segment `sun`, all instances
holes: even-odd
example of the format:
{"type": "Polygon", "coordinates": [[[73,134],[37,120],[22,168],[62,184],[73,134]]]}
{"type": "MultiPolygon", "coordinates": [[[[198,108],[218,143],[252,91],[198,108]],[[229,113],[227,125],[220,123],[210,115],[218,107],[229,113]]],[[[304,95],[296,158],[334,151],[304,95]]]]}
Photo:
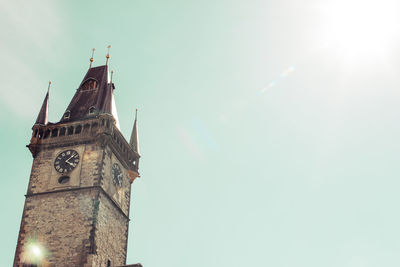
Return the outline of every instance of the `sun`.
{"type": "Polygon", "coordinates": [[[331,52],[336,57],[349,62],[361,62],[378,60],[389,56],[394,50],[399,40],[400,26],[400,17],[398,13],[400,6],[400,0],[332,0],[318,6],[321,17],[319,27],[319,32],[320,44],[331,52]]]}

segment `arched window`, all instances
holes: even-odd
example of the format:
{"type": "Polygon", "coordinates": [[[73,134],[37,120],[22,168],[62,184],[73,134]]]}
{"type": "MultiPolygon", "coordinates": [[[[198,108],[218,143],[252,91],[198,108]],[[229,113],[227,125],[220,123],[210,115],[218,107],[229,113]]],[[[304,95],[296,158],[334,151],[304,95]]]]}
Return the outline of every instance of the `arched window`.
{"type": "Polygon", "coordinates": [[[81,85],[82,90],[89,90],[96,89],[98,86],[98,82],[94,79],[88,79],[88,80],[84,82],[82,86],[81,85]]]}

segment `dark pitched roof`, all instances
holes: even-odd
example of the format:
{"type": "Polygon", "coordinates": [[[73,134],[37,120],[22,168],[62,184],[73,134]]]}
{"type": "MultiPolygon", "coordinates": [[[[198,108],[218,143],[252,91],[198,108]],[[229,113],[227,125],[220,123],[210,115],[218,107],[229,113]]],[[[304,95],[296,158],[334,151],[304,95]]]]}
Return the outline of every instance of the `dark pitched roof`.
{"type": "Polygon", "coordinates": [[[69,116],[63,116],[60,122],[78,120],[84,118],[92,114],[105,113],[113,114],[112,110],[113,110],[112,104],[113,100],[113,92],[114,86],[109,80],[109,74],[107,64],[102,66],[94,67],[89,69],[76,92],[71,101],[66,111],[67,113],[69,110],[69,116]],[[92,113],[88,111],[92,109],[92,113]]]}
{"type": "Polygon", "coordinates": [[[37,118],[35,124],[39,124],[43,125],[47,124],[48,120],[48,106],[49,94],[49,90],[48,90],[43,102],[37,118]]]}

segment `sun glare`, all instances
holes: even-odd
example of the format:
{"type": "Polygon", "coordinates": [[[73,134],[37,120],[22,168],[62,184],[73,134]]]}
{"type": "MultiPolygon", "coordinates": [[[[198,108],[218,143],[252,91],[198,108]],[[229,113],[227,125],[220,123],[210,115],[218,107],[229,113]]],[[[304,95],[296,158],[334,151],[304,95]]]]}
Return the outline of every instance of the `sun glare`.
{"type": "Polygon", "coordinates": [[[320,26],[323,47],[327,49],[342,60],[355,61],[373,61],[387,57],[395,48],[395,44],[399,40],[400,20],[398,13],[400,5],[398,0],[335,0],[320,6],[321,10],[322,20],[320,26]]]}

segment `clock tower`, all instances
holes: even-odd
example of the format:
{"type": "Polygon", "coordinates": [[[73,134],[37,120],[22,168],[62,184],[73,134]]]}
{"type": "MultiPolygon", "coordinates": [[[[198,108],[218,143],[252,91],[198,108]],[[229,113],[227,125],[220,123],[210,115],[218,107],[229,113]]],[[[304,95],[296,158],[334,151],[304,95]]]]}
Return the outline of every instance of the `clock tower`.
{"type": "Polygon", "coordinates": [[[130,142],[126,140],[120,131],[113,94],[115,87],[107,65],[90,67],[59,122],[53,123],[47,121],[49,93],[48,91],[34,126],[30,143],[28,147],[33,156],[33,161],[20,228],[14,261],[14,266],[50,266],[61,267],[65,266],[104,267],[125,265],[126,261],[131,184],[139,175],[139,148],[136,115],[130,142]]]}

